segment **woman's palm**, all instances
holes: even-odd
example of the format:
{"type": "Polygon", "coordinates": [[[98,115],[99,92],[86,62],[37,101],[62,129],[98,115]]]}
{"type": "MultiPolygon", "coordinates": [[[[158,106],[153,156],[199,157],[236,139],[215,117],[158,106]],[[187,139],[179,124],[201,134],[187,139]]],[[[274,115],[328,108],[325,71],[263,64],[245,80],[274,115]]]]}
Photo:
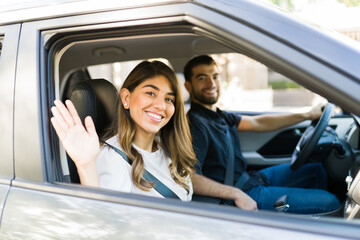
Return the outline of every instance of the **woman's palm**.
{"type": "Polygon", "coordinates": [[[95,128],[94,124],[91,118],[87,117],[85,120],[85,127],[83,126],[75,108],[71,101],[67,100],[66,103],[67,108],[61,101],[55,100],[55,106],[51,110],[53,114],[51,121],[57,134],[65,149],[68,154],[75,163],[77,167],[84,167],[92,161],[95,161],[100,151],[99,140],[95,128]]]}

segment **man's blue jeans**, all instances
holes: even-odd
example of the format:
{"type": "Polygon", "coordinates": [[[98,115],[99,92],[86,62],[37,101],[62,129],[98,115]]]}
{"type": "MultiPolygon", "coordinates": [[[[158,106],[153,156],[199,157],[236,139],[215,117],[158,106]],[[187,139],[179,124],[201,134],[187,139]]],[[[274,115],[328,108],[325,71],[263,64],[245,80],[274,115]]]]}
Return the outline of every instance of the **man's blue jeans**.
{"type": "Polygon", "coordinates": [[[327,183],[327,175],[321,163],[309,163],[304,165],[299,169],[295,171],[291,170],[289,164],[283,164],[263,169],[260,172],[264,174],[268,180],[269,184],[268,186],[257,186],[245,192],[256,201],[259,209],[268,210],[274,210],[273,206],[277,199],[284,195],[288,195],[289,199],[288,200],[289,208],[287,212],[306,214],[310,214],[327,212],[335,210],[339,208],[340,204],[337,198],[332,194],[326,191],[327,183]]]}

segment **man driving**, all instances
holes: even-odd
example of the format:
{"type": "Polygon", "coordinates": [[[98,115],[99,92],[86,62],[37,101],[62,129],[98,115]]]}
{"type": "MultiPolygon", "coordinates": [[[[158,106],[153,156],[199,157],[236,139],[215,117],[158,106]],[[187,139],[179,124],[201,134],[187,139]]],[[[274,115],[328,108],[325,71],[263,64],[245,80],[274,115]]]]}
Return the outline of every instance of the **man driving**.
{"type": "Polygon", "coordinates": [[[259,209],[268,210],[274,210],[274,204],[280,196],[288,195],[289,212],[307,214],[329,212],[338,209],[340,204],[337,198],[332,194],[326,191],[327,185],[327,175],[321,163],[309,163],[294,171],[290,169],[290,164],[283,164],[266,168],[259,171],[246,172],[247,162],[241,152],[239,139],[237,131],[246,131],[263,132],[277,130],[307,120],[316,120],[322,115],[321,106],[316,106],[308,112],[302,113],[278,114],[268,114],[253,116],[240,115],[221,111],[216,105],[220,95],[220,86],[221,82],[218,68],[215,62],[210,56],[202,55],[191,59],[184,68],[185,86],[191,97],[191,106],[188,115],[193,141],[193,146],[199,163],[196,168],[197,172],[192,178],[195,194],[210,196],[223,199],[233,200],[233,204],[242,209],[253,210],[259,209]]]}

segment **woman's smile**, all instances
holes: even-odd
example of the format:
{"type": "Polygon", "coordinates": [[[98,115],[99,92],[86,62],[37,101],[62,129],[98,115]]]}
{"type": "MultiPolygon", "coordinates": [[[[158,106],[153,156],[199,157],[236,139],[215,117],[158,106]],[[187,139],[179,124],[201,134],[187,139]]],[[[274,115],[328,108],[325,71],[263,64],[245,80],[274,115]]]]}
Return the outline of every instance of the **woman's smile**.
{"type": "Polygon", "coordinates": [[[163,118],[164,120],[164,116],[153,112],[147,111],[145,111],[146,114],[149,118],[150,119],[153,121],[158,122],[156,123],[160,123],[163,118]]]}

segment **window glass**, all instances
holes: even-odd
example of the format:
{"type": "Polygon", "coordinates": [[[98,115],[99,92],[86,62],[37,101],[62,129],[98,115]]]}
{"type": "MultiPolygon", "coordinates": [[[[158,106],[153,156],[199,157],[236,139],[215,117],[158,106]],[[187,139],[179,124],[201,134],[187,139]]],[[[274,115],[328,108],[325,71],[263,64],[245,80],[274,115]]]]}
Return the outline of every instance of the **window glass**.
{"type": "Polygon", "coordinates": [[[276,112],[293,111],[303,111],[321,102],[325,102],[325,99],[314,93],[306,89],[290,79],[274,71],[261,63],[254,60],[244,55],[236,53],[221,54],[211,55],[216,61],[220,71],[222,82],[222,93],[218,103],[222,109],[237,111],[272,111],[276,112]]]}

